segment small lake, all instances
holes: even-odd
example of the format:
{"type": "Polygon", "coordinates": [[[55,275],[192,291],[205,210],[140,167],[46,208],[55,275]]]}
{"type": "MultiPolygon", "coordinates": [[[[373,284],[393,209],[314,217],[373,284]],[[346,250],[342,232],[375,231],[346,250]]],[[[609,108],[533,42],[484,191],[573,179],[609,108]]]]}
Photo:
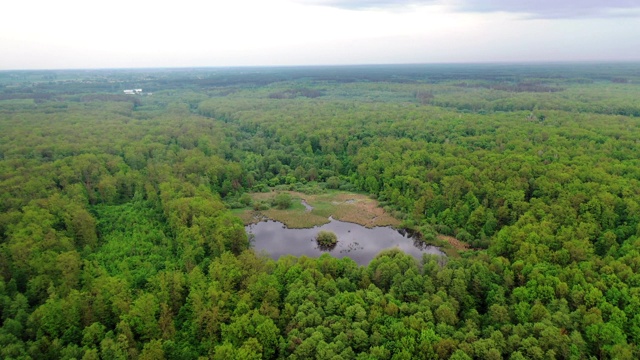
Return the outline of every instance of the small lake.
{"type": "Polygon", "coordinates": [[[424,253],[444,256],[446,255],[435,246],[426,245],[420,241],[415,240],[406,234],[390,227],[383,227],[367,228],[357,224],[340,221],[330,218],[330,222],[324,225],[308,229],[288,229],[280,222],[269,220],[246,226],[246,232],[253,235],[252,245],[256,251],[266,251],[274,260],[284,255],[318,257],[326,252],[337,258],[349,257],[360,265],[367,265],[380,251],[391,248],[397,248],[413,256],[420,261],[424,253]],[[334,232],[338,238],[338,243],[332,250],[326,251],[319,249],[315,240],[317,233],[322,230],[334,232]]]}

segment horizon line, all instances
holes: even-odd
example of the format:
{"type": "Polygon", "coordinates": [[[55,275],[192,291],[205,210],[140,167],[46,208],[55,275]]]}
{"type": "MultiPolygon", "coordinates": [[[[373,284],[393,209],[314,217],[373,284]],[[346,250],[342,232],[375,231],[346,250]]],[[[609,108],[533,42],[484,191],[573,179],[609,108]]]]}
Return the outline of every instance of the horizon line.
{"type": "Polygon", "coordinates": [[[467,62],[463,61],[439,62],[418,62],[396,63],[356,63],[340,64],[336,63],[330,64],[306,64],[284,65],[208,65],[182,66],[134,67],[90,67],[82,68],[78,67],[60,68],[18,68],[0,69],[1,72],[53,71],[96,71],[119,70],[182,70],[205,69],[246,69],[269,68],[329,68],[352,67],[400,66],[421,66],[456,65],[525,65],[533,66],[538,65],[560,65],[583,64],[595,65],[602,64],[640,64],[640,59],[636,60],[556,60],[522,61],[485,61],[467,62]]]}

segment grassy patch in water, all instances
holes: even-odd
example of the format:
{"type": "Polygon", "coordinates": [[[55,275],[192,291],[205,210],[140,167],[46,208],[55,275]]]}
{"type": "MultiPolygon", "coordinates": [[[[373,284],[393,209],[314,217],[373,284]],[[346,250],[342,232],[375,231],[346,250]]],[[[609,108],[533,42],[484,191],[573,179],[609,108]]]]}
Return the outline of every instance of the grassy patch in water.
{"type": "Polygon", "coordinates": [[[310,228],[328,223],[329,221],[328,217],[324,217],[313,213],[314,212],[297,211],[289,209],[287,210],[270,209],[262,212],[262,214],[267,218],[281,222],[291,229],[298,228],[310,228]]]}

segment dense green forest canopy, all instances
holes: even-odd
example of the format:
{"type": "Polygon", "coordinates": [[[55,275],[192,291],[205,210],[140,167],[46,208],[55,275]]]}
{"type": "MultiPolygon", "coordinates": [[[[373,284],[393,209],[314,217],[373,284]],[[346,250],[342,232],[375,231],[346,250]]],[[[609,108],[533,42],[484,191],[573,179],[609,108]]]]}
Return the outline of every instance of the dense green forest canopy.
{"type": "Polygon", "coordinates": [[[7,359],[272,359],[637,359],[640,348],[640,64],[537,64],[429,65],[267,68],[0,71],[0,358],[7,359]],[[303,191],[333,188],[369,194],[428,242],[440,235],[452,236],[474,249],[446,258],[427,256],[420,262],[396,250],[384,251],[365,267],[349,259],[284,257],[276,261],[252,251],[242,222],[229,209],[244,206],[245,194],[274,188],[303,191]],[[139,88],[143,94],[125,95],[123,90],[139,88]]]}

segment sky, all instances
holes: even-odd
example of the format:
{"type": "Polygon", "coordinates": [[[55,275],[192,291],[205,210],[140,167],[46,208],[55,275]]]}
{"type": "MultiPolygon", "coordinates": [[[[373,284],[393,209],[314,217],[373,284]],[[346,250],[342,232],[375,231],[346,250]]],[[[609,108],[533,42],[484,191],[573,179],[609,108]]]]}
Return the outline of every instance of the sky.
{"type": "Polygon", "coordinates": [[[3,15],[0,25],[0,70],[27,69],[174,67],[328,65],[355,64],[612,61],[640,61],[640,0],[308,0],[164,0],[22,0],[5,2],[1,7],[3,15]]]}

